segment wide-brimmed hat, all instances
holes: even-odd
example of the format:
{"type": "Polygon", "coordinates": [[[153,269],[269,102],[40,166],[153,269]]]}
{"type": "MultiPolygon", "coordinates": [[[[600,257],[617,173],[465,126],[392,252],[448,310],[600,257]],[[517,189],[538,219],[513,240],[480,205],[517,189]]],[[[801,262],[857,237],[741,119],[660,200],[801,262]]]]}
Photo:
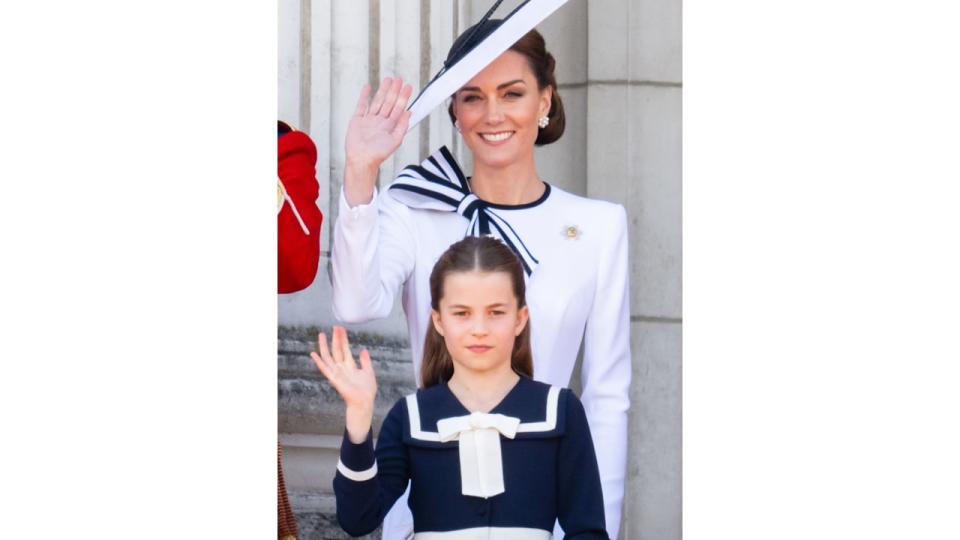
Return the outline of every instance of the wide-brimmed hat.
{"type": "Polygon", "coordinates": [[[433,78],[419,93],[407,109],[411,111],[408,131],[412,129],[438,106],[537,25],[564,4],[568,0],[527,0],[502,19],[491,19],[493,13],[503,0],[498,0],[478,22],[463,32],[452,45],[443,66],[433,78]]]}

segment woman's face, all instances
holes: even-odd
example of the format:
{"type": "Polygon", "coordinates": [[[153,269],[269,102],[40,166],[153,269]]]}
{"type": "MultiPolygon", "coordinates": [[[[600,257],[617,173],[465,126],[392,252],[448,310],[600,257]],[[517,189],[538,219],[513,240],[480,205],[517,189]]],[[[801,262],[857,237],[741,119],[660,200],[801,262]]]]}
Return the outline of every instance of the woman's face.
{"type": "Polygon", "coordinates": [[[432,320],[437,331],[443,338],[453,361],[455,371],[466,370],[477,374],[509,368],[515,339],[522,331],[528,320],[528,307],[518,308],[509,274],[502,272],[485,272],[472,271],[451,273],[444,278],[443,295],[439,303],[439,311],[432,311],[432,320]]]}
{"type": "Polygon", "coordinates": [[[509,50],[501,55],[462,87],[453,97],[453,111],[463,138],[473,155],[474,161],[492,167],[503,167],[528,157],[532,152],[538,133],[538,119],[549,112],[552,92],[550,86],[539,91],[535,76],[524,56],[509,50]]]}

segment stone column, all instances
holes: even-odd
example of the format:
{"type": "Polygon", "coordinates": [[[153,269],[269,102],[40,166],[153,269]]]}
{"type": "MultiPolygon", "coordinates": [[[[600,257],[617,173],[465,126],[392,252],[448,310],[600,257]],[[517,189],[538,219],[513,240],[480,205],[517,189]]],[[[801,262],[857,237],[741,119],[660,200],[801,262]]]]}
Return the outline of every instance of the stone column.
{"type": "Polygon", "coordinates": [[[630,448],[622,537],[633,539],[681,539],[681,169],[681,98],[680,29],[681,3],[677,0],[590,0],[588,7],[588,166],[588,195],[625,204],[630,221],[631,319],[633,382],[631,389],[630,448]]]}

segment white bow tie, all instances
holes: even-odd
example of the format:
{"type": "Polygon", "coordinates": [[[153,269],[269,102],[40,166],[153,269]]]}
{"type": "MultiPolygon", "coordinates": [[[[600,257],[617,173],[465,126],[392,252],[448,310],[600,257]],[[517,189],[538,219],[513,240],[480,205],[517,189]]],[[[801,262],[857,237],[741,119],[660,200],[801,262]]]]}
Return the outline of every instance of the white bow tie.
{"type": "Polygon", "coordinates": [[[503,415],[475,412],[469,415],[443,419],[436,422],[441,442],[459,441],[459,453],[462,489],[464,495],[488,498],[504,492],[504,487],[500,435],[513,439],[520,423],[520,419],[503,415]]]}

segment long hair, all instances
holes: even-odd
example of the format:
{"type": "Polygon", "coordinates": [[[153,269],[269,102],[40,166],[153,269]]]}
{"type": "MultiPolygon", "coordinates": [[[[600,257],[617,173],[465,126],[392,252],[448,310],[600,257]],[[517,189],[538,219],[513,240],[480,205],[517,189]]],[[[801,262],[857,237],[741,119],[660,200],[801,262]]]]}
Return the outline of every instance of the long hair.
{"type": "MultiPolygon", "coordinates": [[[[469,236],[450,246],[439,258],[430,275],[431,308],[439,313],[439,305],[444,293],[443,288],[445,279],[450,273],[477,271],[486,273],[501,272],[509,275],[518,310],[526,305],[524,273],[519,259],[507,246],[497,239],[485,236],[479,237],[469,236]]],[[[454,371],[453,362],[443,338],[437,331],[431,320],[426,331],[421,368],[421,386],[425,388],[450,380],[454,371]]],[[[514,343],[511,356],[511,367],[516,373],[533,378],[533,367],[530,340],[530,318],[514,343]]]]}

